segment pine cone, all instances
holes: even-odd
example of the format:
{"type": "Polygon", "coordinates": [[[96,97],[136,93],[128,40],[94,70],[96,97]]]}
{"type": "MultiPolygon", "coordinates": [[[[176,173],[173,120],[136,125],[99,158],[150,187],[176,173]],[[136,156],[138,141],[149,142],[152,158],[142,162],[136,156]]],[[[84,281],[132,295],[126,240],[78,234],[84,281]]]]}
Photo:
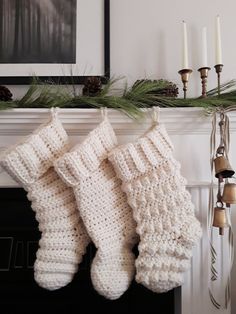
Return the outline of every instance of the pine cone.
{"type": "Polygon", "coordinates": [[[0,85],[0,101],[10,101],[12,100],[12,96],[13,96],[9,89],[7,87],[3,86],[0,85]]]}
{"type": "Polygon", "coordinates": [[[100,77],[92,76],[90,77],[88,77],[85,81],[84,88],[83,86],[83,91],[82,91],[84,96],[97,96],[101,93],[102,89],[102,83],[100,77]]]}
{"type": "Polygon", "coordinates": [[[167,83],[167,86],[164,88],[158,91],[158,94],[166,97],[172,97],[176,98],[177,97],[179,93],[178,91],[178,87],[174,83],[167,81],[164,80],[165,83],[167,83]]]}
{"type": "Polygon", "coordinates": [[[141,83],[146,82],[160,83],[160,85],[166,86],[162,88],[159,88],[156,90],[151,91],[150,94],[152,94],[165,97],[172,97],[176,98],[177,97],[179,93],[178,91],[178,87],[173,83],[166,80],[160,79],[162,80],[137,80],[134,84],[134,86],[141,83]]]}

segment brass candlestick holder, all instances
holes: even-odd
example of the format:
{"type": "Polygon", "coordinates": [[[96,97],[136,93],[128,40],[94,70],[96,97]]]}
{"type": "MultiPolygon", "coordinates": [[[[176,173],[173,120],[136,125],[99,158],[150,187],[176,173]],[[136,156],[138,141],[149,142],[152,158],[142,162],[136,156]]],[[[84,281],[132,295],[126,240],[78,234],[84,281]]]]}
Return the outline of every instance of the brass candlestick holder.
{"type": "Polygon", "coordinates": [[[185,100],[187,95],[188,85],[189,77],[192,72],[192,70],[190,69],[183,69],[178,72],[181,76],[182,83],[183,83],[184,98],[185,100]]]}
{"type": "Polygon", "coordinates": [[[218,96],[220,96],[220,84],[221,86],[220,82],[221,74],[223,68],[223,64],[218,64],[214,66],[215,68],[215,70],[217,74],[217,80],[218,92],[218,96]]]}
{"type": "Polygon", "coordinates": [[[202,96],[200,97],[205,98],[207,97],[207,81],[208,73],[211,68],[209,67],[202,67],[197,70],[201,73],[200,74],[202,86],[202,96]]]}

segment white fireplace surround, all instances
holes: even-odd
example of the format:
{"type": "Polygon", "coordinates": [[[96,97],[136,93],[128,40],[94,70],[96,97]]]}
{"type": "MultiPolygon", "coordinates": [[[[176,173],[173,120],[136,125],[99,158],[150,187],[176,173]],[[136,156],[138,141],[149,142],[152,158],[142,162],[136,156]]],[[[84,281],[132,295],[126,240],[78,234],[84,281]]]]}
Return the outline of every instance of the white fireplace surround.
{"type": "MultiPolygon", "coordinates": [[[[201,221],[204,232],[203,238],[197,247],[195,248],[190,271],[186,274],[185,283],[182,288],[182,314],[212,314],[216,313],[223,314],[230,314],[230,308],[227,310],[216,310],[210,302],[208,294],[209,266],[208,268],[209,253],[207,231],[207,218],[208,196],[210,181],[209,150],[209,141],[211,129],[211,118],[205,115],[203,110],[198,108],[166,108],[160,110],[160,123],[164,123],[175,146],[175,156],[181,162],[182,168],[182,174],[188,179],[188,189],[190,190],[196,209],[196,215],[201,221]]],[[[32,131],[49,118],[50,110],[46,109],[13,109],[0,112],[0,151],[4,150],[11,145],[14,144],[24,136],[29,135],[32,131]]],[[[60,109],[58,114],[73,143],[78,142],[101,121],[101,114],[99,110],[95,109],[60,109]]],[[[120,143],[131,141],[142,134],[150,126],[151,120],[150,116],[147,112],[147,120],[140,122],[135,122],[119,111],[108,109],[108,115],[120,143]]],[[[0,187],[17,187],[17,183],[12,180],[8,175],[1,170],[0,177],[0,187]]],[[[236,126],[236,113],[230,113],[231,143],[235,142],[236,126]]],[[[225,260],[221,258],[218,267],[224,274],[225,260]]],[[[215,293],[219,297],[221,284],[215,286],[215,293]]],[[[218,249],[223,242],[217,241],[216,245],[218,249]]],[[[231,156],[235,155],[232,144],[231,156]]],[[[234,277],[233,280],[233,293],[234,291],[234,277]]],[[[235,166],[232,158],[232,166],[235,166]]]]}

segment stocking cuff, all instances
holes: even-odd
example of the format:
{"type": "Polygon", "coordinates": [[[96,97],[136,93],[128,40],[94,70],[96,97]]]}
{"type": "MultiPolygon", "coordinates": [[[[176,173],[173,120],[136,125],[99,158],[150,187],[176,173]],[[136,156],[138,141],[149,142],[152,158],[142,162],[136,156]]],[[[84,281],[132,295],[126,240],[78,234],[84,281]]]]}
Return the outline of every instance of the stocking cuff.
{"type": "Polygon", "coordinates": [[[53,161],[66,151],[68,146],[68,137],[61,123],[55,114],[51,120],[51,121],[37,129],[28,137],[19,143],[7,150],[1,157],[0,164],[8,174],[20,184],[27,189],[27,185],[33,183],[49,169],[53,165],[53,161]]]}
{"type": "Polygon", "coordinates": [[[172,157],[173,147],[165,128],[163,125],[158,125],[154,127],[143,136],[138,139],[133,143],[129,143],[121,146],[112,151],[109,155],[109,159],[112,163],[114,167],[119,178],[123,181],[129,181],[134,179],[160,165],[164,161],[172,157]]]}
{"type": "Polygon", "coordinates": [[[94,171],[98,168],[102,161],[108,157],[108,152],[117,145],[117,140],[114,131],[106,117],[103,122],[95,129],[91,131],[84,141],[80,144],[76,145],[69,153],[67,153],[62,157],[57,160],[54,164],[56,170],[59,175],[68,185],[73,186],[77,185],[80,177],[87,177],[94,171]]]}

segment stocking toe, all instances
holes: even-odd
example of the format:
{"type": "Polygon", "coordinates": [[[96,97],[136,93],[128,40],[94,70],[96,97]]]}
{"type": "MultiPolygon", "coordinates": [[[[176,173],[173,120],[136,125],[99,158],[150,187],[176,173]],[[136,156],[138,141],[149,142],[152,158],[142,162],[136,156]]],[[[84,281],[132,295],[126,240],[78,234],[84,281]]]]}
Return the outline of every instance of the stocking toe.
{"type": "Polygon", "coordinates": [[[94,287],[98,292],[98,293],[107,298],[113,300],[118,299],[128,288],[134,276],[135,269],[134,264],[135,258],[132,252],[127,251],[126,252],[122,251],[123,253],[121,256],[120,252],[107,252],[106,256],[102,253],[98,252],[93,262],[91,270],[91,276],[94,287]]]}

